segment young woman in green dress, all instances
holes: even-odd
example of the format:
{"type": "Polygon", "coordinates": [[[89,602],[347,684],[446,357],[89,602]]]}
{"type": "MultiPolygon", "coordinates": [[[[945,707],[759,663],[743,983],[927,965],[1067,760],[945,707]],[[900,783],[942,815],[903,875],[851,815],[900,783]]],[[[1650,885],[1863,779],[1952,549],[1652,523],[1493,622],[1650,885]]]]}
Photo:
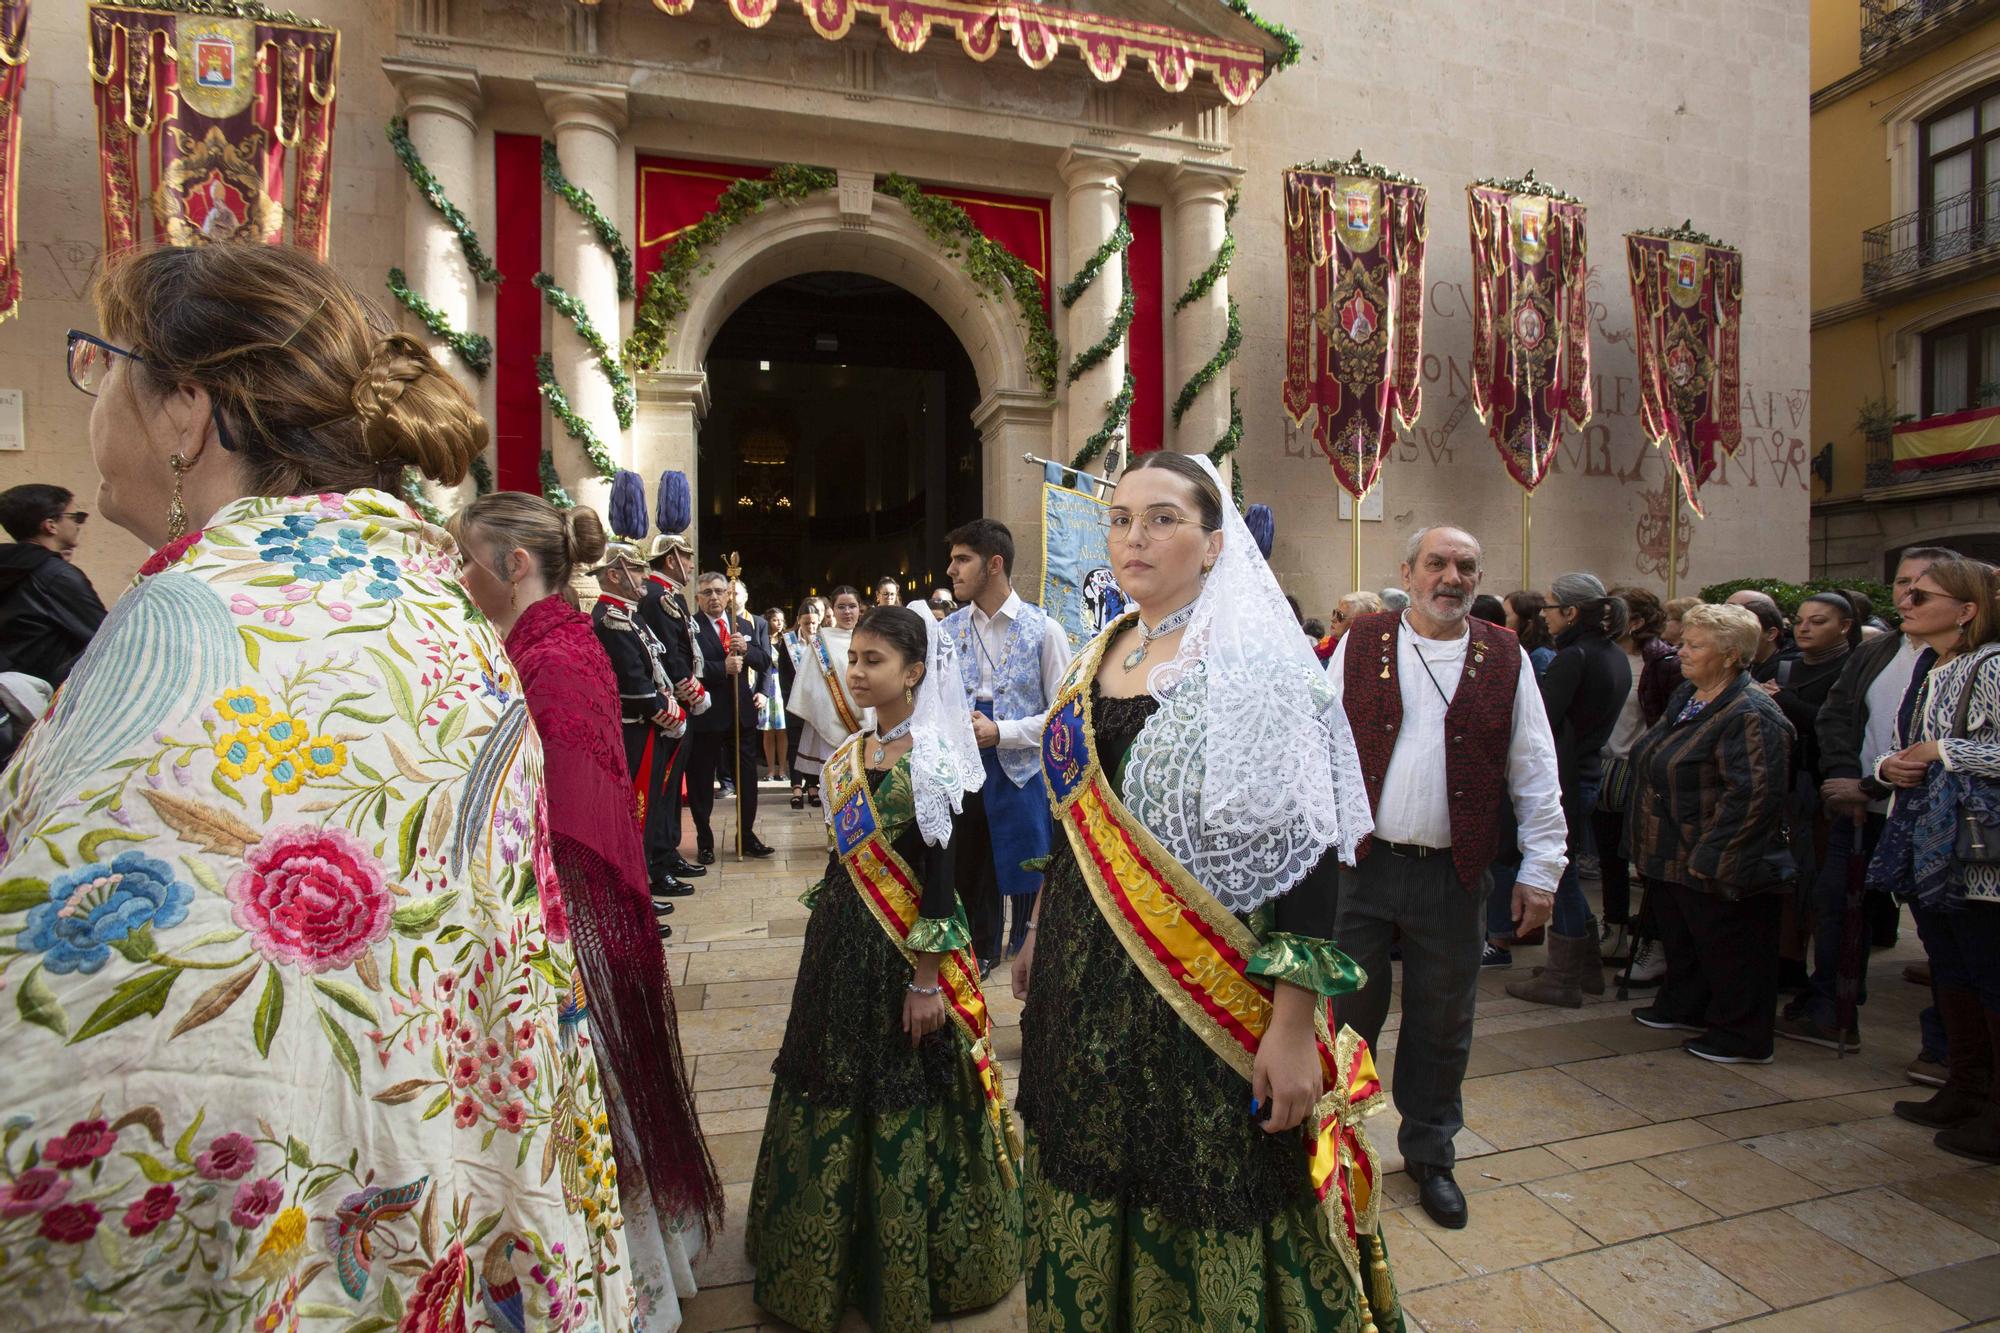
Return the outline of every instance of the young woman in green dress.
{"type": "Polygon", "coordinates": [[[1113,571],[1136,606],[1081,652],[1052,706],[1044,736],[1044,770],[1058,831],[1029,943],[1014,962],[1013,989],[1025,999],[1020,1114],[1027,1131],[1028,1325],[1034,1330],[1389,1333],[1402,1323],[1376,1224],[1377,1165],[1359,1120],[1382,1104],[1365,1043],[1331,1021],[1332,999],[1359,989],[1362,973],[1331,944],[1337,870],[1373,826],[1347,720],[1273,577],[1205,459],[1160,452],[1140,456],[1120,479],[1106,518],[1113,571]]]}
{"type": "Polygon", "coordinates": [[[1010,1292],[1022,1273],[1018,1156],[964,915],[953,891],[950,835],[965,794],[984,777],[951,644],[928,613],[878,606],[861,618],[849,647],[847,681],[859,706],[874,709],[875,726],[850,738],[825,765],[824,799],[835,842],[825,878],[807,894],[810,919],[754,1180],[746,1237],[758,1305],[810,1333],[832,1333],[851,1304],[877,1333],[928,1330],[933,1320],[992,1304],[1010,1292]]]}

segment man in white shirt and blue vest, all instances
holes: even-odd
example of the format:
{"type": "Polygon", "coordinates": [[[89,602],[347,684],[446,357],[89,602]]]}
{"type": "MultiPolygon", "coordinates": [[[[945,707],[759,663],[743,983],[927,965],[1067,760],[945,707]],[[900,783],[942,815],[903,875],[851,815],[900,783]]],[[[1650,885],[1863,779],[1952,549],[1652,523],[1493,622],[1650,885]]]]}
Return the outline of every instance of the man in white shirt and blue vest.
{"type": "Polygon", "coordinates": [[[1013,923],[1006,956],[1020,949],[1041,883],[1040,870],[1023,869],[1023,862],[1040,862],[1050,852],[1051,816],[1041,774],[1040,745],[1046,713],[1072,656],[1064,629],[1011,589],[1014,537],[1004,524],[982,517],[947,533],[953,595],[964,605],[943,622],[956,645],[974,732],[982,751],[986,776],[982,791],[967,794],[964,820],[957,831],[957,877],[983,973],[1002,959],[1002,897],[1013,903],[1013,923]]]}

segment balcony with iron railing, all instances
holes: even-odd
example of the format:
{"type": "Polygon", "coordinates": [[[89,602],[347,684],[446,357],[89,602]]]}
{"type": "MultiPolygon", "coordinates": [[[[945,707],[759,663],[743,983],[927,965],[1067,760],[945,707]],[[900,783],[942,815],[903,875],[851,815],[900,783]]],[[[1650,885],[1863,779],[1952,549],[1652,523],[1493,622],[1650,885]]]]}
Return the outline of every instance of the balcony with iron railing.
{"type": "Polygon", "coordinates": [[[1878,60],[1911,56],[1968,28],[1994,12],[2000,12],[2000,0],[1861,0],[1861,61],[1865,65],[1878,60]]]}
{"type": "Polygon", "coordinates": [[[2000,266],[2000,181],[1951,197],[1863,232],[1863,291],[1870,299],[1904,295],[1972,277],[2000,266]]]}

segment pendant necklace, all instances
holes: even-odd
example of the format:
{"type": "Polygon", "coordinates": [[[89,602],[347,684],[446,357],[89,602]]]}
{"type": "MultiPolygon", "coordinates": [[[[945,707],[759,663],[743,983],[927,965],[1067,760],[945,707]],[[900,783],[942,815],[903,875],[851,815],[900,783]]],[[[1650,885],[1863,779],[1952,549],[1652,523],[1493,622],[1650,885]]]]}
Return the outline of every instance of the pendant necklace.
{"type": "Polygon", "coordinates": [[[1191,602],[1185,606],[1163,618],[1157,627],[1149,627],[1141,616],[1136,623],[1141,636],[1141,643],[1123,659],[1124,670],[1135,670],[1146,658],[1152,641],[1171,633],[1188,623],[1195,608],[1195,603],[1191,602]]]}
{"type": "Polygon", "coordinates": [[[886,745],[907,736],[911,730],[914,719],[913,714],[887,732],[877,734],[870,765],[879,767],[883,761],[886,745]]]}

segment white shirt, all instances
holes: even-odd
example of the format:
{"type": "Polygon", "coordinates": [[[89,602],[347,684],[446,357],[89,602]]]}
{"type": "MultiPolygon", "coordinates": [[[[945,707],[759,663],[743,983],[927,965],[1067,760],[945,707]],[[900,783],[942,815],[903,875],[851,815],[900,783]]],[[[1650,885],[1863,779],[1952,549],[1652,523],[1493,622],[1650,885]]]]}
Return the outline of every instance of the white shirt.
{"type": "MultiPolygon", "coordinates": [[[[1898,749],[1895,731],[1901,703],[1913,677],[1921,646],[1905,636],[1897,652],[1870,684],[1865,694],[1866,719],[1859,765],[1865,773],[1874,773],[1882,757],[1898,749]]],[[[1869,804],[1873,813],[1886,813],[1889,803],[1887,799],[1869,804]]]]}
{"type": "MultiPolygon", "coordinates": [[[[1042,712],[1018,719],[996,720],[999,748],[1011,749],[1040,747],[1048,707],[1072,659],[1066,634],[1051,617],[1046,624],[1040,647],[1040,672],[1042,712]]],[[[1011,588],[1007,599],[990,618],[975,602],[969,609],[973,640],[972,664],[960,664],[973,682],[975,698],[990,702],[994,696],[994,678],[1004,661],[1010,632],[1024,602],[1011,588]]]]}
{"type": "MultiPolygon", "coordinates": [[[[1376,809],[1374,835],[1386,841],[1439,848],[1451,846],[1445,723],[1449,697],[1456,694],[1470,638],[1469,632],[1451,640],[1429,640],[1411,629],[1406,611],[1398,641],[1397,673],[1404,713],[1376,809]]],[[[1567,823],[1563,811],[1553,738],[1531,662],[1522,650],[1506,767],[1508,788],[1516,816],[1522,864],[1517,879],[1523,886],[1554,892],[1566,864],[1567,823]]],[[[1327,667],[1337,698],[1344,690],[1346,654],[1356,635],[1343,635],[1327,667]]]]}

